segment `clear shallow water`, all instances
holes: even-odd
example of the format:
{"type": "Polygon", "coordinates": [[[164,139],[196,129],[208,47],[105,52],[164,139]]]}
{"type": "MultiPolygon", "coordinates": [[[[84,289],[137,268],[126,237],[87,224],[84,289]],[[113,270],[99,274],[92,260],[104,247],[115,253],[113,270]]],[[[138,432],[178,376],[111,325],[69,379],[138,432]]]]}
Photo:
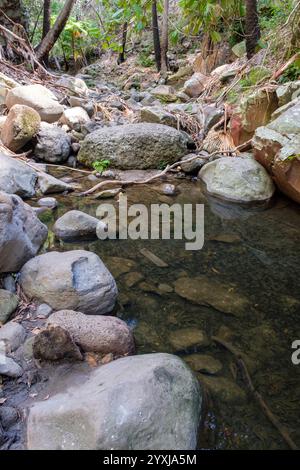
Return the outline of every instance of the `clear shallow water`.
{"type": "MultiPolygon", "coordinates": [[[[97,253],[116,277],[120,295],[120,305],[118,315],[133,327],[139,353],[162,352],[176,353],[183,357],[195,352],[211,355],[222,363],[223,368],[212,380],[206,402],[203,426],[199,445],[203,448],[258,449],[285,449],[286,445],[249,394],[231,353],[213,343],[206,347],[176,350],[169,340],[173,332],[183,328],[202,329],[208,336],[217,335],[224,337],[243,353],[255,386],[262,395],[272,411],[289,430],[292,437],[300,447],[300,367],[291,363],[291,344],[296,339],[300,339],[300,293],[299,289],[300,269],[299,259],[300,249],[300,216],[298,206],[278,195],[272,207],[266,210],[245,210],[213,204],[204,197],[199,184],[183,180],[175,180],[178,190],[178,195],[169,199],[170,203],[205,203],[205,244],[201,251],[185,251],[183,241],[108,240],[77,243],[64,243],[56,240],[50,235],[47,250],[58,250],[87,249],[97,253]],[[248,304],[238,316],[226,314],[209,307],[193,304],[173,292],[159,293],[157,286],[162,283],[172,287],[177,279],[183,277],[195,278],[203,275],[219,283],[228,285],[235,293],[248,299],[248,304]],[[141,280],[132,286],[127,273],[117,275],[124,269],[125,261],[116,261],[115,257],[128,259],[134,262],[129,271],[139,273],[141,280]],[[145,247],[169,264],[166,268],[158,268],[139,251],[145,247]],[[151,283],[153,292],[145,292],[143,282],[151,283]],[[227,379],[224,387],[223,377],[227,379]]],[[[59,207],[55,212],[42,214],[41,219],[47,223],[50,229],[57,218],[70,209],[78,209],[95,216],[99,201],[69,195],[59,198],[59,207]]],[[[167,201],[166,196],[162,196],[149,186],[130,187],[126,191],[130,203],[137,202],[147,204],[167,201]]]]}

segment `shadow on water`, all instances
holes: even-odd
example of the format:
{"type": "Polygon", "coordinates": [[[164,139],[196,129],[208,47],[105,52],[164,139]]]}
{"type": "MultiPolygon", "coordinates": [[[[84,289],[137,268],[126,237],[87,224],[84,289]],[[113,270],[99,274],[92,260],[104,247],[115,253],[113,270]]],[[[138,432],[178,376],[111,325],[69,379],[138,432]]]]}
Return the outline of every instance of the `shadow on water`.
{"type": "MultiPolygon", "coordinates": [[[[201,448],[238,449],[285,449],[285,444],[249,394],[231,353],[211,342],[199,346],[193,339],[197,330],[203,330],[208,336],[217,335],[232,343],[242,352],[254,383],[272,411],[289,430],[294,440],[300,445],[300,417],[298,404],[300,399],[300,366],[291,364],[292,341],[300,338],[300,294],[299,289],[300,267],[300,218],[298,206],[279,196],[268,210],[241,209],[234,208],[205,199],[199,184],[184,180],[175,180],[178,190],[175,197],[162,196],[151,186],[129,187],[126,192],[130,204],[141,202],[147,205],[160,202],[205,203],[205,244],[201,251],[186,251],[182,240],[109,240],[67,244],[54,239],[50,232],[47,250],[86,249],[98,253],[116,278],[120,294],[120,308],[117,314],[133,328],[139,353],[166,352],[179,354],[193,366],[197,375],[207,386],[206,410],[200,444],[201,448]],[[203,276],[211,282],[216,298],[222,294],[224,287],[238,298],[246,299],[243,308],[236,314],[225,313],[217,306],[199,305],[184,298],[174,291],[174,282],[179,278],[189,279],[192,287],[199,288],[199,284],[194,284],[194,279],[203,276]],[[167,267],[158,267],[142,254],[144,247],[167,263],[167,267]],[[219,365],[217,373],[212,365],[204,366],[208,356],[214,357],[219,365]]],[[[51,228],[56,219],[70,209],[78,209],[95,216],[99,201],[69,195],[58,198],[59,206],[56,211],[43,213],[40,218],[51,228]]]]}

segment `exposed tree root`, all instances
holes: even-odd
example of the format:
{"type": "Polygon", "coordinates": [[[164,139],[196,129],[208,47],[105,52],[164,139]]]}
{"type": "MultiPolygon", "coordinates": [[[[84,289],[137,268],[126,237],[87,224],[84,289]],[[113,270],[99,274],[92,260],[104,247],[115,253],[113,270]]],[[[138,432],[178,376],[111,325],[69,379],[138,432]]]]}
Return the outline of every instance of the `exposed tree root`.
{"type": "Polygon", "coordinates": [[[290,449],[295,450],[299,449],[290,436],[288,430],[280,423],[278,419],[273,413],[268,406],[259,392],[255,388],[247,367],[242,357],[241,352],[234,347],[234,346],[220,338],[212,335],[212,340],[216,343],[222,346],[234,355],[238,365],[241,370],[250,392],[255,400],[257,401],[265,415],[280,434],[283,439],[290,449]]]}

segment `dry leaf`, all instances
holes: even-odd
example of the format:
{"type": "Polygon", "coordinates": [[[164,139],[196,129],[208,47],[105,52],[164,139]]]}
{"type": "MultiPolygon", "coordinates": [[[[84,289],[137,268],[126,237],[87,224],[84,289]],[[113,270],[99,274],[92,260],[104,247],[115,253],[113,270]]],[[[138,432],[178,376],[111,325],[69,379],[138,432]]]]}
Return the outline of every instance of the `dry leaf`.
{"type": "Polygon", "coordinates": [[[113,361],[113,354],[111,353],[109,353],[105,355],[101,360],[101,364],[107,364],[113,361]]]}
{"type": "Polygon", "coordinates": [[[7,398],[0,398],[0,404],[2,404],[6,402],[7,398]]]}
{"type": "Polygon", "coordinates": [[[98,365],[97,356],[93,353],[86,353],[85,358],[86,362],[92,367],[96,367],[98,365]]]}
{"type": "Polygon", "coordinates": [[[36,334],[40,333],[41,329],[36,327],[37,328],[35,328],[31,331],[34,335],[38,335],[36,334]]]}

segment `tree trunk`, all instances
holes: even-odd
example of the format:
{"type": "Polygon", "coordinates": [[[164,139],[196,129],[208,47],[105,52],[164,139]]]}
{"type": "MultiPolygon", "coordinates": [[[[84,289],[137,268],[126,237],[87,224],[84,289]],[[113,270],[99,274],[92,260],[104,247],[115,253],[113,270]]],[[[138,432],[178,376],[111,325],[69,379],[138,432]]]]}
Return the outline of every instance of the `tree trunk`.
{"type": "Polygon", "coordinates": [[[158,21],[157,8],[157,0],[152,0],[152,22],[153,40],[155,56],[155,59],[158,72],[159,71],[161,70],[161,51],[160,38],[158,21]]]}
{"type": "Polygon", "coordinates": [[[124,63],[125,61],[125,56],[126,44],[127,38],[128,24],[126,21],[123,25],[122,30],[122,42],[121,51],[119,54],[118,60],[118,64],[124,63]]]}
{"type": "Polygon", "coordinates": [[[37,58],[41,61],[51,50],[55,44],[66,24],[72,9],[76,1],[77,0],[66,0],[66,1],[55,22],[53,26],[43,39],[39,45],[36,52],[37,58]]]}
{"type": "Polygon", "coordinates": [[[167,76],[166,75],[168,68],[168,61],[167,57],[168,47],[168,33],[169,11],[169,0],[164,0],[164,5],[163,20],[162,31],[161,52],[161,69],[163,76],[167,76]]]}
{"type": "Polygon", "coordinates": [[[43,21],[43,25],[42,38],[46,38],[45,37],[48,33],[50,31],[50,27],[51,9],[51,0],[44,0],[44,4],[43,21]]]}
{"type": "MultiPolygon", "coordinates": [[[[47,35],[51,28],[50,20],[51,18],[51,0],[44,0],[43,19],[43,23],[42,40],[47,35]]],[[[49,64],[49,55],[48,53],[44,55],[43,60],[44,63],[47,67],[49,64]]]]}
{"type": "Polygon", "coordinates": [[[254,54],[257,44],[260,38],[260,34],[259,19],[257,5],[257,0],[246,0],[246,28],[245,26],[246,34],[246,46],[247,56],[249,60],[254,54]]]}

